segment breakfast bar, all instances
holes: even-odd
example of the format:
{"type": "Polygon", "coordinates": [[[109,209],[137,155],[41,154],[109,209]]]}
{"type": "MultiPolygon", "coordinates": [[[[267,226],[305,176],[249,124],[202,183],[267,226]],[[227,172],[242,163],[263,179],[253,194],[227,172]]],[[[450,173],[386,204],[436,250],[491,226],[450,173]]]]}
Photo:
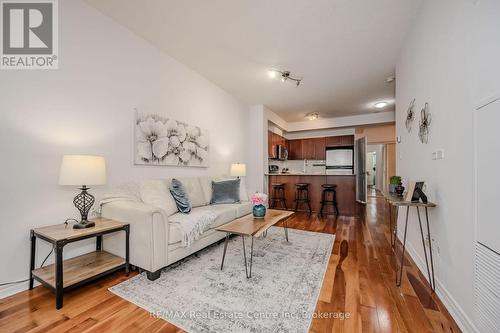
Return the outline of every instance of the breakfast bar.
{"type": "MultiPolygon", "coordinates": [[[[338,209],[340,215],[350,216],[354,216],[356,211],[356,199],[355,195],[356,179],[356,175],[327,175],[324,173],[280,173],[278,174],[268,174],[268,193],[272,194],[272,185],[279,183],[284,185],[284,200],[288,209],[294,209],[295,191],[295,184],[305,183],[310,185],[308,190],[310,205],[313,212],[320,213],[323,187],[322,189],[322,184],[332,184],[336,185],[336,192],[338,209]]],[[[333,214],[332,208],[328,207],[329,210],[324,209],[324,214],[333,214]]],[[[301,205],[298,210],[301,211],[307,211],[307,206],[301,205]]]]}

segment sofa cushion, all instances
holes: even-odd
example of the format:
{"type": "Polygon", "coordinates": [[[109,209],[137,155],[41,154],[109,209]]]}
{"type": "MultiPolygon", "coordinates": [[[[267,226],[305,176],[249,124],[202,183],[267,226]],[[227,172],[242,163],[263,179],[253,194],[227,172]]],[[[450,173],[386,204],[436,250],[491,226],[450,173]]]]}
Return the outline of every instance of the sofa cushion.
{"type": "Polygon", "coordinates": [[[251,203],[247,201],[245,202],[242,201],[242,202],[234,204],[227,204],[222,206],[226,206],[230,207],[235,210],[236,216],[238,218],[246,215],[252,213],[252,211],[253,207],[251,203]]]}
{"type": "MultiPolygon", "coordinates": [[[[207,203],[210,203],[212,198],[212,181],[220,181],[232,179],[236,179],[228,176],[221,176],[219,177],[201,177],[199,178],[201,186],[203,190],[205,199],[207,203]]],[[[249,201],[248,193],[247,193],[245,177],[240,177],[240,201],[249,201]]]]}
{"type": "Polygon", "coordinates": [[[197,207],[206,205],[210,202],[205,200],[205,196],[199,179],[196,177],[186,177],[182,178],[176,178],[181,181],[186,189],[188,197],[189,197],[192,207],[197,207]]]}
{"type": "Polygon", "coordinates": [[[232,206],[231,208],[230,205],[221,204],[223,205],[216,205],[206,206],[217,215],[217,218],[212,225],[209,226],[209,228],[214,228],[229,222],[235,219],[236,217],[236,211],[232,206]]]}
{"type": "Polygon", "coordinates": [[[169,180],[158,179],[156,180],[145,180],[140,183],[140,196],[142,201],[150,206],[157,207],[163,210],[167,216],[174,214],[178,211],[176,204],[169,190],[169,180]]]}
{"type": "Polygon", "coordinates": [[[186,214],[190,212],[192,208],[191,202],[184,184],[180,181],[174,178],[171,182],[169,190],[171,194],[174,199],[177,206],[179,212],[186,214]]]}
{"type": "Polygon", "coordinates": [[[216,181],[212,181],[212,196],[210,204],[223,204],[240,203],[240,179],[232,179],[230,180],[216,181]]]}
{"type": "MultiPolygon", "coordinates": [[[[236,218],[236,210],[230,205],[218,205],[214,206],[207,206],[197,207],[192,209],[193,212],[198,211],[209,210],[215,213],[217,216],[216,220],[211,225],[206,228],[206,230],[211,229],[231,221],[236,218]]],[[[177,213],[168,218],[169,234],[168,244],[173,244],[178,242],[182,240],[182,233],[177,223],[181,223],[187,218],[187,214],[177,213]]]]}
{"type": "Polygon", "coordinates": [[[212,181],[216,181],[219,179],[216,177],[199,177],[200,185],[201,185],[205,200],[209,204],[212,198],[212,181]]]}

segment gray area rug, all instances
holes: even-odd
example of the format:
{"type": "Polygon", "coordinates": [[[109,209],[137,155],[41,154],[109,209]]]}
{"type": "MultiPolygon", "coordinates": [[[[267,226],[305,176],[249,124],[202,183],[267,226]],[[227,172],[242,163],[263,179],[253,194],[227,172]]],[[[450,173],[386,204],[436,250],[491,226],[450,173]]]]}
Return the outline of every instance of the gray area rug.
{"type": "MultiPolygon", "coordinates": [[[[255,238],[254,243],[254,252],[252,277],[247,280],[243,260],[242,237],[231,238],[228,247],[223,271],[220,270],[223,247],[223,243],[210,246],[187,258],[164,269],[160,278],[150,282],[143,273],[108,289],[113,293],[151,312],[188,332],[307,332],[311,321],[334,242],[334,235],[289,229],[289,244],[285,240],[283,227],[271,227],[266,238],[255,238]]],[[[247,256],[250,250],[250,239],[246,238],[247,256]]]]}

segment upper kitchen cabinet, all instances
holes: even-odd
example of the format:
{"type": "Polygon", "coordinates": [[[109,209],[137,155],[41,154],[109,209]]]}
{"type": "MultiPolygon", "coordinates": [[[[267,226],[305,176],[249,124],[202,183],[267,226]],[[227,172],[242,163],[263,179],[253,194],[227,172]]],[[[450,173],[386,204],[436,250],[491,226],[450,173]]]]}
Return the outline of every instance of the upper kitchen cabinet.
{"type": "Polygon", "coordinates": [[[278,145],[287,146],[287,140],[283,137],[282,136],[271,131],[268,131],[268,156],[269,158],[273,158],[275,153],[276,146],[278,145]]]}
{"type": "Polygon", "coordinates": [[[298,139],[296,140],[289,140],[288,143],[288,152],[289,154],[288,159],[293,160],[298,160],[303,159],[302,154],[303,156],[302,149],[302,140],[298,139]]]}
{"type": "Polygon", "coordinates": [[[344,136],[340,136],[326,137],[326,147],[334,147],[353,146],[354,144],[354,135],[348,135],[344,136]]]}
{"type": "Polygon", "coordinates": [[[314,139],[302,139],[302,158],[300,159],[314,159],[315,154],[314,139]]]}
{"type": "Polygon", "coordinates": [[[303,159],[314,160],[323,160],[326,158],[325,153],[326,146],[325,145],[325,138],[324,137],[320,138],[315,138],[303,139],[289,140],[289,160],[299,160],[303,159]]]}
{"type": "Polygon", "coordinates": [[[314,149],[314,158],[312,159],[319,160],[325,160],[326,158],[326,140],[325,136],[320,138],[315,138],[313,139],[314,149]]]}
{"type": "Polygon", "coordinates": [[[271,158],[273,157],[274,141],[274,133],[272,131],[268,131],[268,157],[271,158]]]}

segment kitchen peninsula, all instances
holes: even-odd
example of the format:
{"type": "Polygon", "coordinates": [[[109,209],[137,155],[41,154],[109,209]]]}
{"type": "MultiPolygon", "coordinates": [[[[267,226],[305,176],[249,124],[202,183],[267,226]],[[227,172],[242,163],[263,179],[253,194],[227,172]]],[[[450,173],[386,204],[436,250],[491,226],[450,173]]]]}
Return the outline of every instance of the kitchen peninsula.
{"type": "MultiPolygon", "coordinates": [[[[337,166],[333,162],[327,161],[327,154],[342,153],[338,156],[345,156],[350,150],[353,155],[354,139],[354,135],[326,137],[287,140],[274,132],[269,132],[268,149],[269,156],[268,189],[270,195],[272,195],[272,185],[278,183],[284,184],[284,193],[287,209],[294,209],[295,189],[295,183],[309,183],[309,194],[310,204],[313,212],[319,212],[321,206],[322,184],[336,184],[337,200],[340,215],[351,216],[356,214],[356,176],[353,171],[353,156],[345,166],[337,166]],[[287,151],[288,159],[281,158],[283,149],[287,151]]],[[[328,156],[339,164],[339,158],[328,156]]],[[[306,209],[302,204],[298,210],[306,209]]],[[[327,208],[331,211],[331,207],[327,208]]]]}

